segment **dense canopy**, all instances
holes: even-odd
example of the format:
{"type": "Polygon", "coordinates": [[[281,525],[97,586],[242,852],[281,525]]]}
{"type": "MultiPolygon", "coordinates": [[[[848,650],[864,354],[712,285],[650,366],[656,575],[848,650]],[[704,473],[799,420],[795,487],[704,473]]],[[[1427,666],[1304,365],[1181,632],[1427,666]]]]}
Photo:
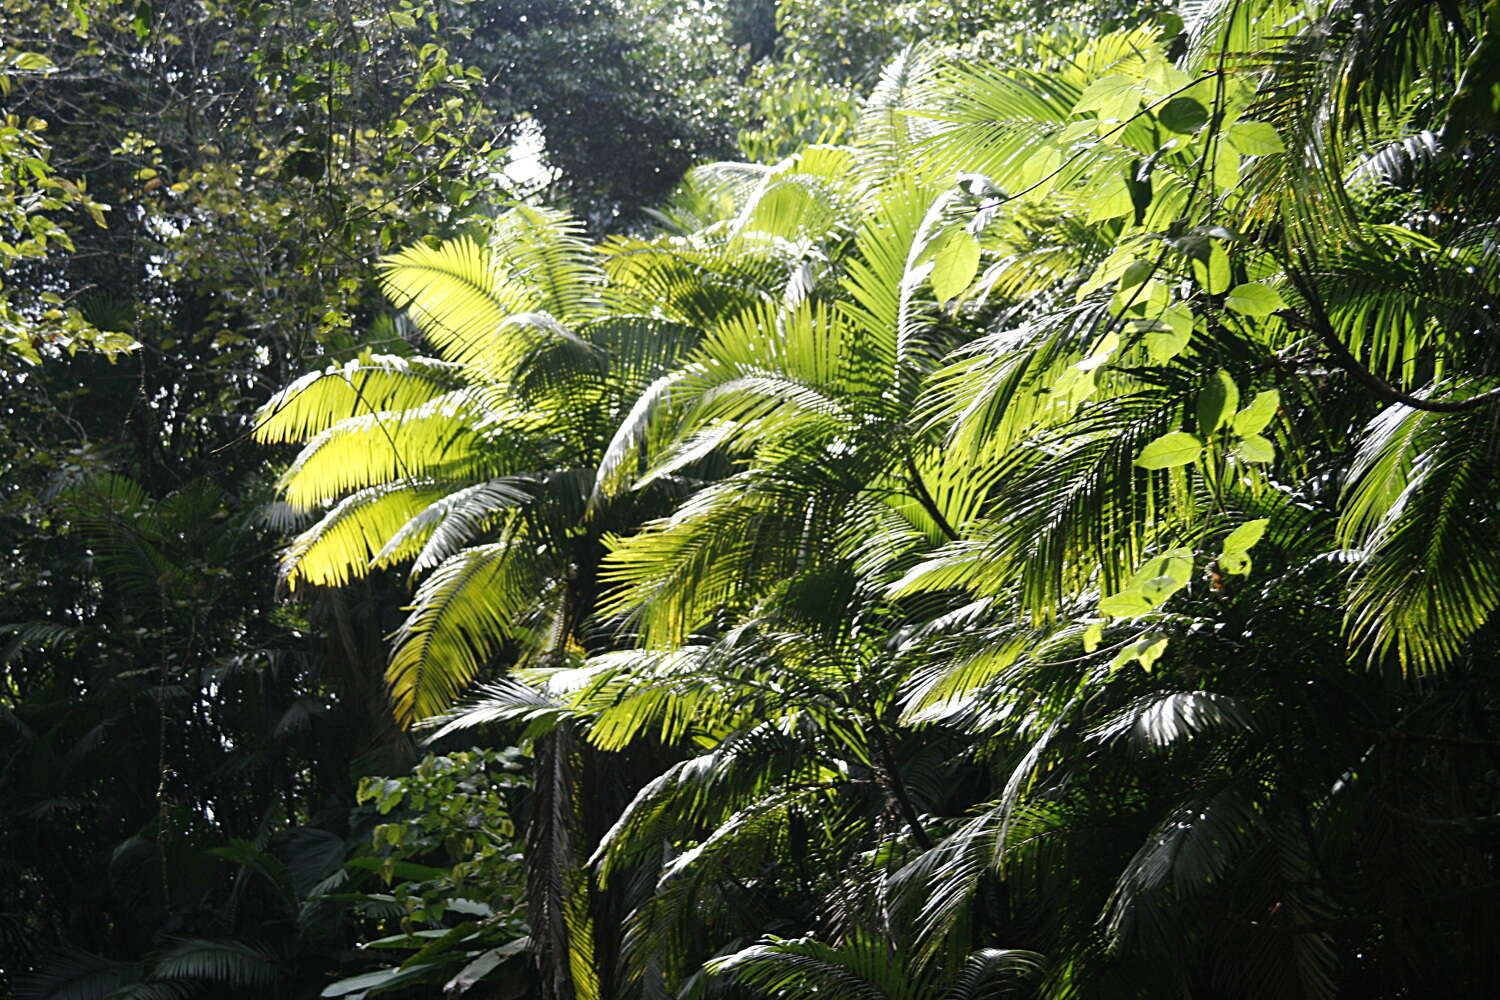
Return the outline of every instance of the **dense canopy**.
{"type": "Polygon", "coordinates": [[[13,569],[0,598],[0,988],[30,1000],[454,996],[501,1000],[1482,997],[1500,993],[1500,662],[1500,350],[1500,11],[1492,0],[1223,0],[1179,5],[870,3],[854,0],[551,3],[9,0],[0,6],[7,115],[0,133],[0,377],[6,385],[0,525],[13,569]]]}

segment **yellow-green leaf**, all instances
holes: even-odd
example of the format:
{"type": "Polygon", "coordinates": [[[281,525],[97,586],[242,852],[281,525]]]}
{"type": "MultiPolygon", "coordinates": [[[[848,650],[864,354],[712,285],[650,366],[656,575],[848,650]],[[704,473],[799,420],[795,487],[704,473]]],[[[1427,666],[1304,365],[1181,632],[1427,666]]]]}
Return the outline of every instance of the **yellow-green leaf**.
{"type": "Polygon", "coordinates": [[[1263,317],[1285,307],[1285,302],[1275,290],[1266,284],[1258,282],[1239,284],[1231,289],[1225,300],[1225,306],[1233,311],[1254,317],[1263,317]]]}
{"type": "Polygon", "coordinates": [[[1253,463],[1268,463],[1273,461],[1275,457],[1275,448],[1271,441],[1261,435],[1248,435],[1241,440],[1236,449],[1236,454],[1245,461],[1253,463]]]}
{"type": "Polygon", "coordinates": [[[1234,416],[1232,426],[1235,433],[1242,436],[1257,435],[1265,428],[1274,417],[1279,407],[1279,392],[1273,389],[1260,392],[1249,405],[1234,416]]]}
{"type": "Polygon", "coordinates": [[[957,230],[948,235],[935,255],[932,282],[933,291],[938,301],[947,301],[965,290],[973,281],[976,275],[980,256],[980,249],[976,240],[964,230],[957,230]]]}
{"type": "Polygon", "coordinates": [[[1285,145],[1274,127],[1269,123],[1257,121],[1240,121],[1230,126],[1225,135],[1225,140],[1236,152],[1245,155],[1265,155],[1285,151],[1285,145]]]}
{"type": "Polygon", "coordinates": [[[1136,460],[1136,465],[1148,469],[1162,469],[1189,464],[1197,460],[1203,447],[1202,440],[1188,432],[1172,431],[1147,444],[1136,460]]]}
{"type": "Polygon", "coordinates": [[[1116,617],[1133,617],[1148,613],[1154,609],[1155,603],[1139,590],[1127,589],[1101,599],[1098,608],[1101,613],[1116,617]]]}
{"type": "Polygon", "coordinates": [[[1193,259],[1192,266],[1195,278],[1209,294],[1220,294],[1229,287],[1230,277],[1230,269],[1227,255],[1221,247],[1211,244],[1205,260],[1193,259]]]}
{"type": "Polygon", "coordinates": [[[1086,221],[1105,221],[1129,214],[1134,211],[1134,203],[1124,173],[1111,173],[1104,176],[1088,187],[1085,193],[1086,221]]]}
{"type": "Polygon", "coordinates": [[[1117,670],[1133,662],[1138,662],[1144,671],[1149,672],[1166,649],[1169,637],[1157,634],[1150,634],[1126,647],[1115,657],[1110,670],[1117,670]]]}
{"type": "Polygon", "coordinates": [[[1138,86],[1128,77],[1116,74],[1104,77],[1089,85],[1081,95],[1073,110],[1078,113],[1094,110],[1100,119],[1124,120],[1137,112],[1140,106],[1142,95],[1138,86]]]}
{"type": "Polygon", "coordinates": [[[1232,553],[1249,551],[1263,536],[1269,523],[1268,517],[1245,522],[1233,530],[1224,540],[1221,547],[1221,556],[1232,553]]]}

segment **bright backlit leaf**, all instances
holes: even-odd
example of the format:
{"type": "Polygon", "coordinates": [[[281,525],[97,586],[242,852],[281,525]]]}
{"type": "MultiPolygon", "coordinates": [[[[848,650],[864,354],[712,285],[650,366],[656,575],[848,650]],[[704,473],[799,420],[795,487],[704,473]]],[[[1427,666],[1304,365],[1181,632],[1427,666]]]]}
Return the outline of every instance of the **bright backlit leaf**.
{"type": "Polygon", "coordinates": [[[1073,109],[1075,113],[1095,111],[1100,119],[1124,120],[1136,113],[1140,108],[1142,93],[1132,78],[1117,74],[1101,78],[1085,89],[1073,109]]]}
{"type": "Polygon", "coordinates": [[[1261,540],[1269,524],[1268,517],[1245,522],[1233,530],[1224,540],[1221,547],[1221,555],[1247,552],[1261,540]]]}
{"type": "Polygon", "coordinates": [[[1238,285],[1231,289],[1225,299],[1225,306],[1235,312],[1254,317],[1264,317],[1285,307],[1285,303],[1277,291],[1264,283],[1253,282],[1238,285]]]}
{"type": "Polygon", "coordinates": [[[1148,613],[1154,609],[1155,605],[1147,596],[1137,590],[1125,590],[1101,599],[1098,606],[1101,613],[1116,617],[1133,617],[1148,613]]]}
{"type": "Polygon", "coordinates": [[[1235,450],[1235,454],[1246,462],[1257,463],[1268,463],[1273,461],[1275,457],[1275,448],[1271,441],[1262,436],[1253,434],[1244,437],[1239,443],[1235,450]]]}
{"type": "Polygon", "coordinates": [[[1174,431],[1161,436],[1145,446],[1136,460],[1136,465],[1153,470],[1169,468],[1189,464],[1197,460],[1203,446],[1202,441],[1197,437],[1184,431],[1174,431]]]}
{"type": "Polygon", "coordinates": [[[1149,672],[1166,649],[1169,641],[1167,636],[1156,634],[1150,634],[1128,645],[1117,654],[1111,665],[1111,671],[1117,670],[1134,662],[1139,663],[1143,671],[1149,672]]]}
{"type": "Polygon", "coordinates": [[[1134,203],[1124,173],[1108,173],[1098,179],[1085,190],[1086,217],[1087,221],[1104,221],[1133,213],[1134,203]]]}
{"type": "Polygon", "coordinates": [[[1280,406],[1279,392],[1273,389],[1259,392],[1248,406],[1235,415],[1232,422],[1232,427],[1235,433],[1242,436],[1258,435],[1273,419],[1280,406]]]}
{"type": "Polygon", "coordinates": [[[1204,260],[1193,257],[1192,268],[1196,279],[1209,294],[1219,294],[1228,289],[1230,282],[1230,267],[1227,255],[1221,247],[1211,244],[1204,260]]]}
{"type": "Polygon", "coordinates": [[[1263,518],[1245,522],[1236,528],[1223,540],[1220,552],[1216,558],[1220,568],[1225,573],[1239,575],[1248,573],[1251,568],[1251,562],[1248,552],[1263,536],[1269,523],[1269,519],[1263,518]]]}
{"type": "Polygon", "coordinates": [[[1227,191],[1233,188],[1238,184],[1240,173],[1240,154],[1222,145],[1215,149],[1212,174],[1214,186],[1221,191],[1227,191]]]}
{"type": "Polygon", "coordinates": [[[1240,121],[1230,126],[1226,131],[1225,140],[1236,152],[1245,155],[1266,155],[1285,151],[1285,146],[1275,128],[1268,123],[1257,121],[1240,121]]]}
{"type": "Polygon", "coordinates": [[[964,230],[956,230],[948,235],[935,256],[932,277],[932,285],[935,296],[940,301],[946,301],[956,296],[971,285],[977,272],[980,255],[980,249],[976,240],[964,230]]]}

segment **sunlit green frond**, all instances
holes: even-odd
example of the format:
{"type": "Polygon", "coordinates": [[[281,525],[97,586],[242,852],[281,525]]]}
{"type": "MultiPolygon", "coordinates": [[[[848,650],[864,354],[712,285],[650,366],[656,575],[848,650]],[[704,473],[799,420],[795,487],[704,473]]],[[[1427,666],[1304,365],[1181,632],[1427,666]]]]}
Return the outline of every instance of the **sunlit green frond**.
{"type": "Polygon", "coordinates": [[[1253,728],[1254,723],[1247,707],[1234,697],[1205,691],[1193,691],[1144,696],[1127,705],[1112,717],[1099,724],[1087,738],[1105,743],[1120,743],[1143,749],[1165,748],[1207,733],[1222,732],[1244,732],[1253,728]]]}
{"type": "Polygon", "coordinates": [[[612,589],[601,605],[601,614],[629,616],[651,642],[681,642],[721,606],[753,599],[753,581],[775,580],[795,557],[798,536],[803,533],[805,513],[778,502],[777,488],[741,475],[702,490],[670,517],[647,525],[641,533],[614,541],[600,576],[612,589]]]}
{"type": "Polygon", "coordinates": [[[447,492],[419,511],[390,535],[371,560],[373,566],[389,566],[414,557],[412,572],[421,573],[431,569],[477,539],[503,517],[507,511],[530,502],[535,498],[526,488],[532,480],[525,476],[498,478],[447,492]]]}
{"type": "Polygon", "coordinates": [[[692,645],[670,650],[624,650],[591,657],[577,673],[587,678],[571,692],[571,703],[591,717],[587,729],[588,740],[602,750],[621,750],[641,737],[650,736],[664,745],[676,745],[691,736],[700,741],[716,738],[728,732],[736,715],[736,688],[711,672],[713,647],[692,645]]]}
{"type": "MultiPolygon", "coordinates": [[[[915,245],[929,216],[929,210],[941,191],[933,186],[898,187],[882,192],[877,201],[867,209],[855,238],[853,254],[846,264],[842,286],[853,302],[840,305],[858,328],[860,353],[871,358],[881,379],[889,385],[897,381],[904,337],[910,340],[913,302],[921,281],[910,274],[921,249],[915,245]]],[[[929,230],[927,238],[937,235],[929,230]]]]}
{"type": "Polygon", "coordinates": [[[303,583],[319,586],[340,586],[372,569],[374,559],[412,519],[446,494],[445,488],[428,481],[396,480],[355,491],[339,502],[314,525],[296,538],[282,559],[283,574],[291,588],[303,583]]]}
{"type": "Polygon", "coordinates": [[[717,225],[727,225],[738,215],[769,169],[762,164],[735,162],[715,162],[696,166],[687,173],[663,205],[646,211],[672,235],[682,236],[705,231],[717,225]]]}
{"type": "Polygon", "coordinates": [[[927,101],[928,87],[935,69],[934,53],[930,47],[917,44],[908,47],[894,57],[883,69],[878,81],[861,107],[856,132],[856,143],[863,152],[859,165],[862,174],[870,186],[890,184],[894,181],[908,181],[917,174],[917,151],[921,143],[932,131],[930,123],[911,113],[927,101]]]}
{"type": "Polygon", "coordinates": [[[795,722],[779,721],[754,723],[723,738],[710,752],[677,763],[642,788],[602,839],[592,861],[605,879],[642,852],[656,847],[662,839],[699,830],[715,830],[730,822],[740,810],[758,808],[756,804],[791,781],[811,783],[813,788],[831,788],[843,778],[816,763],[806,751],[805,733],[799,733],[795,722]]]}
{"type": "Polygon", "coordinates": [[[1484,410],[1449,415],[1397,410],[1378,417],[1356,463],[1341,536],[1364,549],[1365,558],[1348,597],[1351,634],[1376,657],[1393,653],[1405,668],[1421,672],[1452,665],[1461,654],[1465,640],[1486,623],[1500,604],[1500,587],[1495,550],[1485,541],[1487,527],[1497,516],[1494,491],[1496,437],[1493,416],[1484,410]]]}
{"type": "Polygon", "coordinates": [[[839,234],[856,210],[857,195],[850,187],[850,176],[858,161],[856,152],[845,147],[813,146],[801,151],[765,173],[755,191],[746,201],[729,232],[732,238],[748,230],[791,241],[807,240],[820,241],[839,234]]]}
{"type": "Polygon", "coordinates": [[[502,644],[543,611],[548,598],[543,585],[545,577],[534,552],[519,543],[492,543],[466,548],[443,562],[426,577],[415,595],[410,614],[396,634],[392,657],[386,673],[397,721],[405,725],[445,710],[500,650],[502,644]]]}
{"type": "Polygon", "coordinates": [[[550,730],[559,721],[573,717],[576,713],[562,700],[516,678],[501,678],[495,681],[475,685],[472,694],[445,711],[426,717],[417,724],[419,729],[432,730],[427,742],[435,743],[456,732],[499,722],[522,722],[527,724],[523,739],[534,738],[550,730]]]}
{"type": "Polygon", "coordinates": [[[601,306],[599,295],[604,276],[595,247],[585,238],[582,225],[562,212],[521,204],[502,215],[495,223],[489,246],[499,268],[509,281],[527,289],[536,296],[539,309],[566,323],[581,323],[592,317],[601,306]]]}
{"type": "Polygon", "coordinates": [[[480,449],[485,422],[491,416],[476,407],[471,397],[461,392],[438,398],[414,410],[376,413],[347,418],[318,435],[305,446],[278,482],[286,502],[305,510],[345,493],[399,478],[427,477],[462,480],[475,477],[478,472],[491,464],[480,449]]]}
{"type": "Polygon", "coordinates": [[[254,421],[254,436],[265,442],[298,442],[307,440],[349,417],[416,408],[462,387],[464,374],[461,366],[433,359],[375,355],[302,376],[275,395],[257,411],[254,421]]]}
{"type": "Polygon", "coordinates": [[[705,330],[745,309],[780,300],[793,260],[801,254],[794,245],[752,234],[737,240],[710,236],[691,239],[611,239],[601,247],[610,281],[609,296],[621,312],[642,315],[651,315],[705,330]]]}
{"type": "Polygon", "coordinates": [[[392,303],[407,310],[444,359],[454,363],[473,364],[494,377],[504,377],[514,360],[515,344],[502,335],[501,326],[507,316],[536,309],[541,303],[538,292],[503,278],[491,252],[466,236],[435,246],[419,244],[384,259],[381,284],[392,303]]]}

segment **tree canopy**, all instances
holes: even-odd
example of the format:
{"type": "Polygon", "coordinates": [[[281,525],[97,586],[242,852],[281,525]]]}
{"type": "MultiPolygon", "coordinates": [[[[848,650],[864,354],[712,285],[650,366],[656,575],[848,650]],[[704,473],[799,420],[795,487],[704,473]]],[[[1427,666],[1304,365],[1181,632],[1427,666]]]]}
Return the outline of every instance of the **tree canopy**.
{"type": "Polygon", "coordinates": [[[1500,918],[1500,690],[1496,683],[1500,357],[1495,353],[1500,96],[1494,3],[1235,1],[1180,6],[773,2],[526,4],[33,4],[4,7],[53,19],[7,49],[4,77],[19,110],[3,135],[7,381],[5,535],[14,568],[4,602],[0,945],[7,988],[26,998],[458,996],[551,999],[1490,996],[1500,985],[1486,942],[1500,918]]]}

